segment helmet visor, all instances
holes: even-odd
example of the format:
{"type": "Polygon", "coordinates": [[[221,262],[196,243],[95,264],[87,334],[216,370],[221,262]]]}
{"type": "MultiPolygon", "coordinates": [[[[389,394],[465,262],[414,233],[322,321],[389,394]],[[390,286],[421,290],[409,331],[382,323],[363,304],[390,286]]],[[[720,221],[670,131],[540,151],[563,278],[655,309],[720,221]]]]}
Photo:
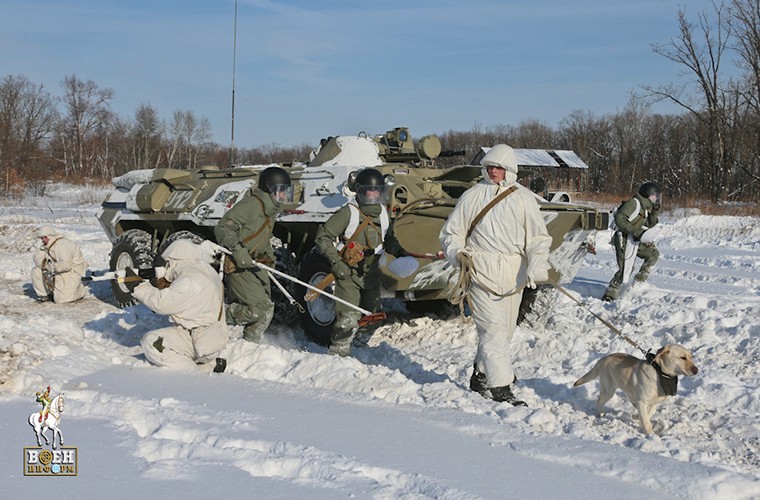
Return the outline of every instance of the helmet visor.
{"type": "Polygon", "coordinates": [[[387,193],[385,185],[356,185],[356,198],[359,203],[364,205],[387,204],[387,193]]]}
{"type": "Polygon", "coordinates": [[[269,184],[268,186],[269,192],[275,202],[280,203],[289,203],[293,202],[293,189],[291,184],[269,184]]]}

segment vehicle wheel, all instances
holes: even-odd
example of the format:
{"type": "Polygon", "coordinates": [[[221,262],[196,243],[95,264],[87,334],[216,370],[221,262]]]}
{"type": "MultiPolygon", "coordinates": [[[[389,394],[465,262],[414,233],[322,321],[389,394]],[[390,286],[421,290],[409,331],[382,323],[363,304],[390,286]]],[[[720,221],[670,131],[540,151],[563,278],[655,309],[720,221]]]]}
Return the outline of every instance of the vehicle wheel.
{"type": "MultiPolygon", "coordinates": [[[[125,232],[118,236],[112,248],[109,265],[112,271],[123,271],[128,267],[133,269],[150,268],[153,264],[153,256],[151,252],[151,235],[144,231],[136,229],[132,229],[125,232]]],[[[130,292],[123,283],[113,280],[111,283],[113,293],[117,303],[121,307],[126,307],[135,303],[135,300],[130,292]]]]}
{"type": "Polygon", "coordinates": [[[203,242],[204,238],[188,230],[182,230],[171,234],[162,242],[154,259],[153,264],[154,267],[161,267],[165,265],[165,261],[161,256],[162,254],[170,244],[181,239],[186,239],[191,241],[194,243],[199,244],[203,242]]]}
{"type": "MultiPolygon", "coordinates": [[[[301,324],[307,337],[321,345],[329,345],[336,316],[334,301],[322,295],[318,296],[314,301],[307,302],[303,299],[307,289],[298,284],[295,296],[305,309],[305,313],[301,315],[301,324]]],[[[331,267],[327,259],[316,248],[312,248],[304,257],[301,263],[299,279],[304,282],[315,285],[331,272],[331,267]]],[[[324,290],[332,294],[334,288],[331,284],[324,290]]]]}
{"type": "MultiPolygon", "coordinates": [[[[297,306],[290,303],[289,299],[282,293],[274,282],[271,286],[272,299],[274,306],[273,322],[279,324],[288,326],[296,322],[299,318],[300,312],[297,306]]],[[[296,276],[298,270],[298,266],[292,253],[285,247],[274,248],[275,260],[275,269],[291,276],[296,276]]],[[[277,276],[272,273],[273,278],[277,280],[296,300],[298,296],[298,288],[304,289],[292,281],[277,276]]]]}

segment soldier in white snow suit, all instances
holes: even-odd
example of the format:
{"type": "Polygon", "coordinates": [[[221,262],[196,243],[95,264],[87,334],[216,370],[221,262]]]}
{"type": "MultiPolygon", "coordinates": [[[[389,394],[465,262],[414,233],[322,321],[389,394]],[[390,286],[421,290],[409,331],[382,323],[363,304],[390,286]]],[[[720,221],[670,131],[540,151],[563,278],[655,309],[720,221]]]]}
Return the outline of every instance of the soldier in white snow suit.
{"type": "Polygon", "coordinates": [[[481,161],[484,179],[463,194],[441,230],[440,239],[444,253],[451,264],[462,273],[469,273],[471,280],[467,296],[478,333],[478,346],[473,374],[470,383],[472,389],[496,401],[506,401],[516,406],[526,404],[514,395],[510,386],[515,379],[509,352],[509,346],[515,330],[521,298],[525,287],[535,288],[536,283],[547,280],[549,268],[548,258],[551,240],[542,217],[534,194],[517,183],[517,160],[513,149],[502,143],[491,148],[481,161]],[[504,196],[484,212],[485,208],[500,195],[504,196]]]}
{"type": "Polygon", "coordinates": [[[34,267],[31,273],[32,284],[38,301],[43,302],[49,300],[59,303],[69,303],[80,299],[86,294],[81,279],[86,273],[87,264],[79,247],[73,242],[65,238],[49,226],[43,226],[37,230],[36,236],[40,243],[33,256],[34,267]]]}
{"type": "Polygon", "coordinates": [[[146,333],[140,341],[146,357],[153,364],[175,369],[189,369],[221,373],[226,369],[226,360],[220,356],[227,343],[228,335],[223,306],[224,288],[218,273],[209,263],[209,255],[202,247],[188,240],[177,240],[168,246],[162,254],[166,268],[165,276],[153,283],[143,282],[135,285],[131,295],[156,313],[169,315],[175,326],[163,328],[146,333]]]}

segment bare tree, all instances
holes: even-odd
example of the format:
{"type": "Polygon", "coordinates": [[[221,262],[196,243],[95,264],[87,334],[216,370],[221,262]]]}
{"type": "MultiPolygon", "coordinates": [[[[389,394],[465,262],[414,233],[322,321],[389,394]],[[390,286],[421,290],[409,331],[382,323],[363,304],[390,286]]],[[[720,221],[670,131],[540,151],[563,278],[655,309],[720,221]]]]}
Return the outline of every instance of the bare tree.
{"type": "Polygon", "coordinates": [[[96,153],[92,148],[88,148],[88,142],[94,147],[98,141],[95,135],[99,132],[105,132],[113,116],[109,107],[109,102],[114,96],[113,89],[99,89],[97,84],[91,80],[83,81],[72,75],[65,78],[61,84],[64,91],[62,99],[65,110],[59,129],[60,137],[65,152],[63,160],[66,174],[74,173],[85,174],[91,173],[94,169],[92,162],[96,158],[96,153]]]}
{"type": "Polygon", "coordinates": [[[173,117],[170,127],[170,134],[169,143],[166,153],[167,162],[170,167],[177,168],[193,168],[197,166],[199,156],[203,150],[208,148],[211,136],[211,128],[210,121],[205,117],[197,118],[192,111],[177,110],[173,113],[173,117]]]}
{"type": "Polygon", "coordinates": [[[36,85],[23,76],[6,76],[0,83],[0,161],[4,174],[4,195],[8,196],[13,185],[12,175],[20,178],[21,175],[28,174],[34,162],[44,156],[43,143],[48,138],[57,117],[57,113],[52,98],[42,85],[36,85]]]}
{"type": "Polygon", "coordinates": [[[735,42],[734,46],[739,58],[740,67],[745,70],[745,77],[740,92],[749,111],[747,116],[745,146],[737,156],[737,164],[746,179],[739,183],[739,190],[753,186],[752,191],[757,192],[760,184],[760,0],[733,0],[732,5],[730,22],[733,28],[735,42]]]}
{"type": "Polygon", "coordinates": [[[536,119],[527,119],[520,122],[514,131],[514,142],[513,147],[522,148],[528,148],[549,149],[554,148],[555,138],[553,129],[544,123],[536,119]]]}
{"type": "Polygon", "coordinates": [[[613,192],[622,190],[618,184],[620,177],[617,172],[613,157],[616,148],[612,139],[610,120],[606,117],[597,117],[593,113],[575,110],[560,122],[560,128],[557,134],[557,142],[562,148],[574,150],[581,158],[585,159],[590,168],[588,177],[590,189],[595,192],[613,192]]]}
{"type": "Polygon", "coordinates": [[[678,13],[679,36],[665,45],[653,45],[653,51],[684,67],[686,71],[692,78],[691,84],[683,88],[672,84],[657,88],[645,87],[653,97],[674,102],[692,115],[705,132],[697,134],[704,145],[704,149],[701,161],[707,163],[705,171],[709,173],[705,184],[711,186],[711,194],[714,199],[725,199],[731,182],[732,166],[727,157],[726,143],[729,125],[730,111],[726,108],[730,102],[726,89],[727,84],[722,81],[721,64],[728,47],[731,34],[730,25],[725,22],[724,16],[726,12],[725,5],[715,5],[715,18],[711,19],[705,11],[698,14],[698,26],[692,25],[687,19],[683,10],[678,13]],[[690,88],[694,93],[684,91],[690,88]]]}
{"type": "Polygon", "coordinates": [[[161,157],[161,143],[164,132],[164,124],[159,117],[158,112],[155,108],[147,104],[141,104],[136,111],[131,133],[133,141],[132,154],[134,168],[154,168],[158,167],[161,157]]]}

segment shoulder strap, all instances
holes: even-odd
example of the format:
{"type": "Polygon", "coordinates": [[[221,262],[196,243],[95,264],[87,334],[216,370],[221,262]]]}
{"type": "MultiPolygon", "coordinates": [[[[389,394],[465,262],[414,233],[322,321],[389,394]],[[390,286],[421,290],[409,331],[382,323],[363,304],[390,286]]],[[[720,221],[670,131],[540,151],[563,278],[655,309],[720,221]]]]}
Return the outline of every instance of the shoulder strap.
{"type": "Polygon", "coordinates": [[[633,199],[636,204],[636,209],[629,218],[630,223],[635,226],[639,224],[646,216],[641,214],[641,204],[638,199],[634,197],[633,199]]]}
{"type": "Polygon", "coordinates": [[[61,238],[58,238],[52,242],[47,248],[47,252],[49,256],[50,254],[50,250],[59,242],[61,238]]]}
{"type": "Polygon", "coordinates": [[[260,226],[259,229],[254,232],[242,240],[243,245],[247,246],[248,242],[254,239],[265,229],[269,227],[271,222],[271,218],[266,215],[265,210],[264,204],[262,200],[255,196],[253,197],[258,201],[261,206],[262,212],[265,218],[265,223],[260,226]]]}
{"type": "Polygon", "coordinates": [[[500,194],[489,202],[476,216],[473,220],[467,233],[466,238],[470,238],[469,237],[477,225],[488,212],[497,204],[518,189],[513,185],[508,189],[500,194]]]}
{"type": "Polygon", "coordinates": [[[351,236],[345,240],[347,243],[355,240],[358,236],[368,225],[372,225],[374,228],[371,218],[364,214],[359,208],[352,204],[349,204],[351,210],[357,210],[358,214],[364,217],[364,219],[361,224],[357,226],[357,227],[351,236]]]}

